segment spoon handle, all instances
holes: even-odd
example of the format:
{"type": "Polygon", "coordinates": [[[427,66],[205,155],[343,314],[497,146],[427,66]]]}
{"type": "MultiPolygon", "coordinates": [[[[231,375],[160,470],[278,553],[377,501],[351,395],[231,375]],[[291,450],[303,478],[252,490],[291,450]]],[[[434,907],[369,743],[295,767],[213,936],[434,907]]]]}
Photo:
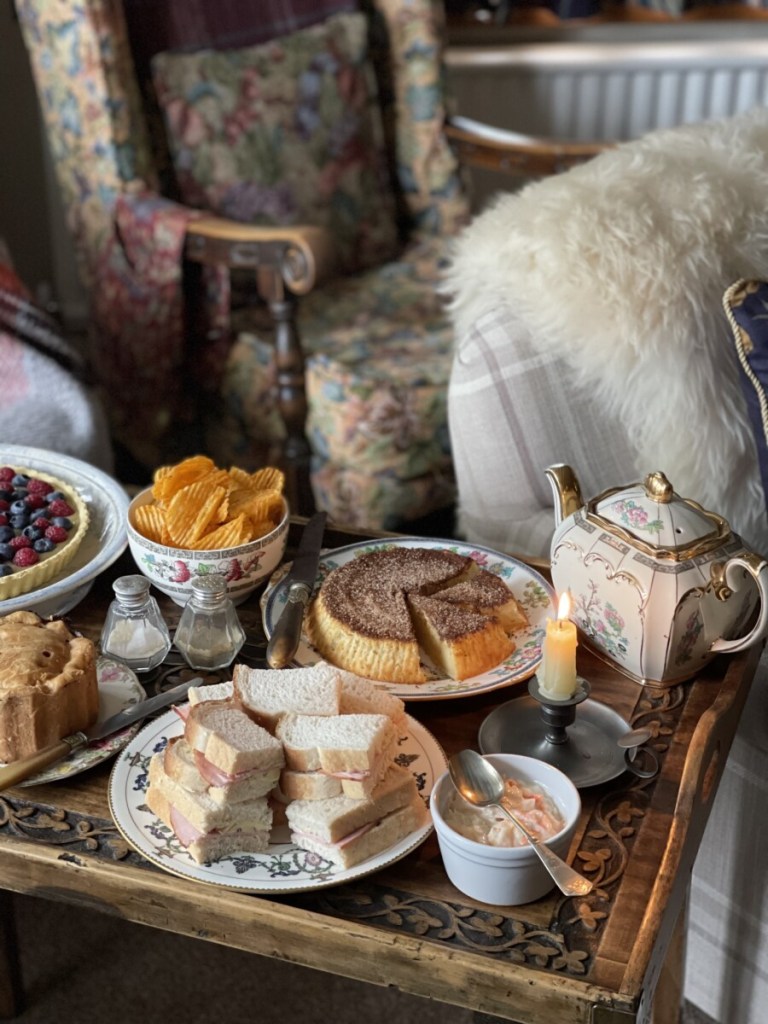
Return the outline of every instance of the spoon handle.
{"type": "Polygon", "coordinates": [[[496,804],[523,834],[562,893],[568,896],[587,895],[593,888],[592,883],[581,875],[563,860],[544,843],[539,841],[523,824],[520,820],[501,803],[496,804]]]}

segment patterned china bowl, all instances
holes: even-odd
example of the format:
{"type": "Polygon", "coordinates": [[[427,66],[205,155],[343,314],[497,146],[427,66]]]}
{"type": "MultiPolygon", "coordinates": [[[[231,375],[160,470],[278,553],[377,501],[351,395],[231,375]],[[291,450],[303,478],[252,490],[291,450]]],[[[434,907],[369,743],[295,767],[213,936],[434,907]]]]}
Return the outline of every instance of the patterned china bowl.
{"type": "Polygon", "coordinates": [[[225,577],[229,596],[236,605],[244,602],[260,584],[266,581],[281,561],[286,548],[289,524],[289,510],[287,502],[283,499],[284,513],[278,525],[268,534],[258,539],[237,547],[206,551],[163,546],[147,539],[137,529],[135,523],[135,508],[152,501],[152,491],[148,488],[135,497],[128,508],[127,532],[129,549],[138,568],[158,590],[170,597],[177,605],[184,606],[191,594],[192,584],[196,577],[218,573],[225,577]]]}

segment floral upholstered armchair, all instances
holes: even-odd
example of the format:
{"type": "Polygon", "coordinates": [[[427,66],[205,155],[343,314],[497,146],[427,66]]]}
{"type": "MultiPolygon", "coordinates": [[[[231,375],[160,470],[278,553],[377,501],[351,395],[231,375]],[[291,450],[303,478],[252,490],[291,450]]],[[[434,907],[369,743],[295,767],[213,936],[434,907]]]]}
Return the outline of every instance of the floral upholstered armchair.
{"type": "MultiPolygon", "coordinates": [[[[309,0],[217,4],[212,0],[58,0],[17,0],[17,10],[31,62],[82,278],[90,297],[93,369],[108,398],[113,437],[148,469],[193,450],[205,450],[223,464],[278,462],[288,468],[294,510],[324,507],[338,523],[390,528],[452,504],[455,493],[445,408],[453,338],[437,288],[446,245],[469,216],[457,155],[447,137],[441,61],[442,4],[437,0],[309,0]]],[[[455,143],[466,151],[475,143],[464,125],[455,143]]]]}

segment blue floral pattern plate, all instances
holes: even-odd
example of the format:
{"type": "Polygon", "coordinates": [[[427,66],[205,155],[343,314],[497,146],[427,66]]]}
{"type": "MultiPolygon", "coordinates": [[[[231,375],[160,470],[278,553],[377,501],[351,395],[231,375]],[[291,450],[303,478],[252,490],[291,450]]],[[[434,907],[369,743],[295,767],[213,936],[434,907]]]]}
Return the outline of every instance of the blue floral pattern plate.
{"type": "MultiPolygon", "coordinates": [[[[454,698],[486,692],[528,679],[535,672],[540,662],[546,620],[556,614],[555,593],[550,583],[535,570],[514,558],[481,546],[450,540],[436,540],[414,537],[368,542],[361,542],[326,552],[320,559],[316,588],[331,570],[361,555],[377,550],[396,546],[441,549],[472,557],[481,567],[498,575],[506,582],[528,618],[528,626],[515,632],[514,639],[516,646],[511,655],[496,667],[480,675],[460,681],[442,678],[426,660],[424,664],[430,678],[426,683],[414,684],[391,683],[377,680],[377,685],[404,700],[412,701],[454,698]]],[[[287,587],[282,584],[291,564],[284,564],[272,577],[261,599],[262,617],[267,638],[271,635],[286,603],[287,587]]],[[[304,634],[293,662],[299,666],[313,664],[321,658],[304,634]]]]}
{"type": "MultiPolygon", "coordinates": [[[[142,723],[137,722],[88,746],[75,751],[66,757],[16,785],[20,787],[34,786],[68,778],[100,763],[121,750],[137,733],[142,723]]],[[[127,707],[146,699],[146,693],[134,672],[125,665],[101,656],[97,660],[97,673],[100,703],[98,721],[103,721],[127,707]]]]}
{"type": "MultiPolygon", "coordinates": [[[[290,842],[287,825],[273,827],[269,849],[261,854],[247,853],[231,855],[208,865],[197,864],[171,831],[147,808],[145,801],[150,757],[164,748],[170,738],[183,734],[184,723],[172,709],[146,725],[127,746],[114,765],[109,782],[109,804],[113,820],[126,841],[137,851],[157,866],[175,875],[231,889],[253,893],[293,893],[329,887],[368,875],[401,859],[421,844],[433,830],[431,820],[382,853],[345,870],[335,867],[322,857],[302,850],[290,842]]],[[[445,754],[433,736],[417,721],[407,716],[407,732],[399,738],[395,762],[411,770],[426,806],[433,786],[448,765],[445,754]]]]}

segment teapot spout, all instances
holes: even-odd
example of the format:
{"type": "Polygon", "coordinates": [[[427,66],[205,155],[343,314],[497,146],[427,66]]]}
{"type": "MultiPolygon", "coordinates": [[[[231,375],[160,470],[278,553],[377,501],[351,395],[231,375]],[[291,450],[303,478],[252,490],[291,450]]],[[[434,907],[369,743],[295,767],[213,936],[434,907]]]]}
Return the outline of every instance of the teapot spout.
{"type": "Polygon", "coordinates": [[[562,521],[584,505],[578,481],[572,468],[565,464],[554,464],[546,469],[545,472],[553,491],[555,511],[555,525],[559,526],[562,521]]]}

